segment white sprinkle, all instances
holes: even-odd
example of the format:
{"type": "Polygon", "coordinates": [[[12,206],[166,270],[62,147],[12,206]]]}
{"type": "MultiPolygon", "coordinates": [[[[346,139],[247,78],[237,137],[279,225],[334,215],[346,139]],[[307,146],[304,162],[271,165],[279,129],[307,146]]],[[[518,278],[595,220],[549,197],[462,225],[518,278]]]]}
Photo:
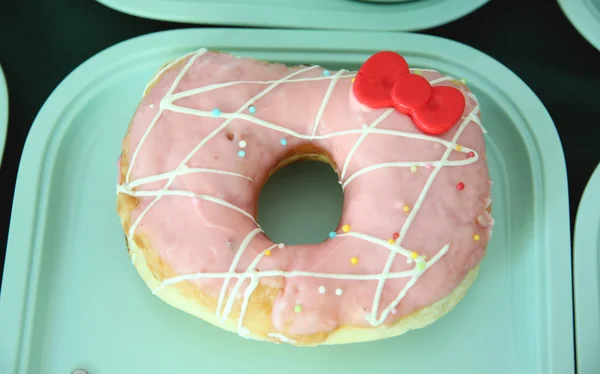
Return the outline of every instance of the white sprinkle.
{"type": "Polygon", "coordinates": [[[362,128],[365,129],[367,128],[367,124],[362,124],[362,128]]]}
{"type": "Polygon", "coordinates": [[[337,296],[341,296],[343,294],[343,290],[341,288],[337,288],[335,291],[335,292],[337,296]]]}
{"type": "Polygon", "coordinates": [[[284,243],[280,243],[278,246],[279,249],[280,247],[280,249],[285,247],[285,244],[284,243]]]}
{"type": "Polygon", "coordinates": [[[397,312],[396,308],[393,308],[391,311],[391,312],[393,315],[397,314],[397,312]]]}
{"type": "Polygon", "coordinates": [[[239,147],[244,148],[247,146],[247,142],[243,140],[240,140],[238,144],[239,144],[239,147]]]}
{"type": "Polygon", "coordinates": [[[320,294],[324,294],[326,292],[326,288],[323,286],[319,286],[318,291],[320,294]]]}
{"type": "Polygon", "coordinates": [[[154,104],[151,104],[150,103],[149,108],[153,109],[151,108],[154,108],[154,104]]]}

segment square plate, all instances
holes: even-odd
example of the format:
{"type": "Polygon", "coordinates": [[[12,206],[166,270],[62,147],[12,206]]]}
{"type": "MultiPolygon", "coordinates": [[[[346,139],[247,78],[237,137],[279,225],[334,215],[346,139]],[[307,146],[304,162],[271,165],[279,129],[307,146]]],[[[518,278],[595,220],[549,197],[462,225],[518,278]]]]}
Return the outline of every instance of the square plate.
{"type": "Polygon", "coordinates": [[[600,165],[598,165],[587,186],[581,199],[577,214],[574,233],[574,285],[575,317],[577,356],[577,368],[579,374],[592,374],[597,373],[600,366],[600,358],[598,354],[600,347],[600,165]]]}
{"type": "Polygon", "coordinates": [[[398,33],[240,29],[188,29],[151,34],[118,44],[90,59],[68,76],[48,99],[34,122],[21,159],[12,214],[0,307],[0,373],[69,373],[80,366],[92,373],[177,373],[200,371],[207,373],[363,373],[368,371],[421,373],[562,374],[574,372],[574,352],[570,236],[566,170],[561,145],[553,122],[538,98],[517,76],[488,56],[462,44],[430,36],[398,33]],[[371,54],[384,49],[399,51],[413,67],[435,69],[452,76],[465,78],[480,101],[483,124],[486,128],[496,227],[477,281],[462,302],[453,311],[433,325],[396,338],[364,344],[302,348],[245,340],[168,306],[150,292],[132,266],[126,252],[122,229],[115,211],[116,162],[122,139],[146,83],[165,62],[201,47],[290,64],[315,63],[331,69],[357,69],[371,54]]]}
{"type": "Polygon", "coordinates": [[[414,31],[435,27],[458,19],[474,11],[490,0],[295,0],[98,0],[99,2],[116,10],[133,15],[153,19],[188,23],[279,28],[299,28],[388,31],[414,31]]]}
{"type": "Polygon", "coordinates": [[[566,16],[577,30],[595,47],[600,51],[600,0],[558,0],[558,2],[566,16]]]}

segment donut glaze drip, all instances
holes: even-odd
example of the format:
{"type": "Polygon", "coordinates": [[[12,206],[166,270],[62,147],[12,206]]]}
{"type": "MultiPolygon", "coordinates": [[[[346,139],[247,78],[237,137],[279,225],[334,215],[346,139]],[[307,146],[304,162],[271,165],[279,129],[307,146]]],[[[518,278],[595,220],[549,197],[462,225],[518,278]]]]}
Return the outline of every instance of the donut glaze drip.
{"type": "Polygon", "coordinates": [[[493,222],[489,215],[490,185],[478,103],[467,87],[452,78],[427,69],[418,72],[433,85],[455,85],[466,97],[466,106],[460,121],[442,136],[427,136],[416,128],[410,117],[393,109],[371,109],[359,103],[352,94],[353,71],[329,71],[317,66],[288,67],[203,50],[187,55],[165,67],[149,85],[122,146],[128,153],[117,192],[136,197],[139,203],[133,211],[127,233],[130,241],[139,234],[146,236],[151,250],[179,276],[164,279],[156,292],[189,280],[205,295],[217,301],[216,315],[228,319],[235,302],[242,303],[237,321],[240,334],[249,334],[244,322],[245,310],[259,285],[281,288],[272,302],[270,336],[292,337],[332,331],[341,326],[375,326],[391,323],[447,296],[483,258],[493,222]],[[341,222],[334,235],[320,244],[285,246],[270,242],[255,222],[257,197],[271,170],[292,152],[308,146],[330,156],[344,190],[344,204],[341,222]]]}

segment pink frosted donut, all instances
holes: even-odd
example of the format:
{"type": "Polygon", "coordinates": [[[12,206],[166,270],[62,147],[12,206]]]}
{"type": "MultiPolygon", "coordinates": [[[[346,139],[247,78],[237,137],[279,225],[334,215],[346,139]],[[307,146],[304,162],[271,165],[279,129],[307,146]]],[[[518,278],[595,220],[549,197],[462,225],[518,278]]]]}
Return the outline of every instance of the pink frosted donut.
{"type": "Polygon", "coordinates": [[[123,225],[132,262],[153,293],[171,305],[225,329],[249,338],[301,345],[334,344],[373,340],[397,335],[432,323],[455,306],[473,282],[490,236],[490,185],[478,103],[463,83],[432,70],[410,71],[423,77],[433,86],[455,86],[465,96],[463,117],[447,132],[435,137],[419,131],[411,117],[393,108],[372,109],[357,100],[352,89],[356,72],[326,70],[318,66],[288,67],[201,49],[173,61],[161,69],[147,87],[124,140],[119,165],[117,209],[123,225]],[[271,172],[282,165],[308,156],[330,163],[338,174],[345,194],[340,228],[321,244],[288,246],[270,241],[256,222],[258,194],[271,172]]]}

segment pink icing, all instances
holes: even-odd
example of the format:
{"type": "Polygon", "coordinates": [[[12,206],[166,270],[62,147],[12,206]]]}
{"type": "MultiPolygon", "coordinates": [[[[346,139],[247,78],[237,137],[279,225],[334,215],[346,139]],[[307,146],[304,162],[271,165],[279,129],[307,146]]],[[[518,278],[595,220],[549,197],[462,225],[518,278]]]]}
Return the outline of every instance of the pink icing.
{"type": "MultiPolygon", "coordinates": [[[[337,237],[315,245],[299,245],[273,249],[271,255],[262,258],[255,268],[259,271],[277,270],[345,274],[377,274],[382,272],[390,252],[387,248],[355,237],[343,236],[341,226],[348,223],[353,231],[388,241],[394,232],[400,232],[409,214],[402,208],[414,206],[435,166],[446,150],[445,145],[424,140],[370,133],[351,157],[343,182],[359,170],[377,163],[400,161],[431,161],[413,172],[407,167],[386,167],[360,175],[345,187],[343,213],[337,237]],[[351,257],[358,257],[358,264],[351,264],[351,257]]],[[[473,150],[479,158],[469,165],[442,167],[433,182],[405,237],[398,238],[403,247],[431,259],[448,243],[450,249],[431,268],[426,270],[384,321],[390,323],[448,295],[483,257],[493,221],[486,211],[491,196],[482,128],[471,120],[459,137],[458,144],[473,150]],[[462,191],[455,187],[460,181],[466,185],[462,191]]],[[[330,154],[340,172],[351,149],[361,135],[357,133],[324,139],[305,140],[238,118],[204,144],[186,165],[191,168],[210,168],[241,174],[252,179],[212,173],[197,173],[178,176],[169,189],[217,197],[255,216],[258,194],[270,170],[292,149],[309,142],[330,154]],[[246,140],[245,157],[237,156],[241,139],[246,140]],[[285,147],[279,142],[283,137],[288,141],[285,147]],[[233,140],[228,140],[227,133],[235,135],[233,140]]],[[[242,241],[257,227],[252,220],[232,209],[207,200],[185,196],[163,196],[145,215],[136,230],[148,236],[159,256],[179,274],[228,272],[242,241]]],[[[371,326],[365,317],[372,311],[378,281],[317,278],[313,277],[265,278],[260,281],[266,284],[284,286],[272,309],[272,324],[283,333],[297,335],[331,331],[341,325],[371,326]],[[295,305],[302,305],[302,313],[294,312],[295,305]]],[[[185,114],[165,109],[141,146],[128,182],[174,170],[191,150],[223,122],[223,118],[185,114]]],[[[331,79],[281,84],[253,104],[257,111],[252,116],[305,135],[311,135],[331,79]]],[[[228,55],[209,52],[197,58],[175,88],[174,93],[225,82],[277,80],[306,67],[289,68],[279,64],[269,65],[228,55]]],[[[335,87],[316,128],[316,136],[352,129],[358,130],[376,120],[385,110],[373,110],[358,103],[351,93],[351,73],[346,72],[335,87]]],[[[223,113],[233,113],[270,84],[244,83],[205,92],[176,100],[175,105],[209,111],[217,108],[223,113]]],[[[133,119],[128,146],[130,159],[161,107],[161,102],[186,64],[188,58],[163,74],[142,101],[133,119]]],[[[255,257],[273,244],[264,234],[258,234],[249,243],[236,267],[236,272],[245,272],[255,257]]],[[[393,111],[377,128],[420,134],[408,116],[393,111]]],[[[396,298],[410,278],[398,278],[385,281],[377,315],[396,298]]],[[[204,293],[218,298],[224,280],[205,278],[193,280],[204,293]]],[[[416,264],[397,254],[389,271],[398,272],[413,269],[416,264]]],[[[166,180],[139,185],[136,191],[155,191],[165,187],[166,180]]],[[[133,223],[155,197],[140,197],[140,203],[133,214],[133,223]]],[[[323,77],[324,69],[317,67],[292,78],[323,77]]],[[[464,117],[473,111],[478,115],[474,98],[468,96],[464,117]]],[[[466,153],[453,151],[448,160],[463,160],[469,157],[466,153]]],[[[436,72],[424,71],[423,76],[430,81],[444,76],[436,72]]],[[[451,141],[458,125],[439,138],[451,141]]],[[[241,300],[248,281],[235,296],[241,300]]],[[[229,282],[229,292],[236,282],[235,278],[229,282]]],[[[461,85],[460,90],[467,95],[467,89],[461,85]]]]}

